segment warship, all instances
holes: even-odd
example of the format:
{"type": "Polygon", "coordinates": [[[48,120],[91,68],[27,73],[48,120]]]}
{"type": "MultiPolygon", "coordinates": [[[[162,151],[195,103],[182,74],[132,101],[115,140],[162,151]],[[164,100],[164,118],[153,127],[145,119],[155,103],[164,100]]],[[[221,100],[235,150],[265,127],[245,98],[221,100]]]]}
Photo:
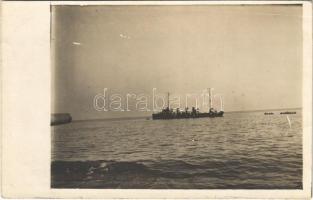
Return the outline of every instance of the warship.
{"type": "Polygon", "coordinates": [[[220,111],[217,111],[217,110],[213,108],[212,99],[212,90],[213,89],[209,88],[209,108],[208,112],[201,112],[200,113],[199,108],[192,107],[191,112],[187,106],[184,111],[180,111],[180,108],[176,108],[175,112],[172,108],[171,110],[169,100],[170,93],[168,93],[167,103],[167,107],[160,112],[152,114],[152,119],[155,120],[162,120],[177,119],[196,118],[203,118],[207,117],[212,118],[219,117],[223,117],[224,112],[223,109],[223,103],[221,98],[221,105],[220,111]]]}

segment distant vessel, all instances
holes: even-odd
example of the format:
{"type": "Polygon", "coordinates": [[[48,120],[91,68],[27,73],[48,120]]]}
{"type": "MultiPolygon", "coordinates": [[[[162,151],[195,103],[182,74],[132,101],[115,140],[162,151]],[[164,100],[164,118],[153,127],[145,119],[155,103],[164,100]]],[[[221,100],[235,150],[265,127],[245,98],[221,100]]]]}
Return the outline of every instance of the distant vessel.
{"type": "Polygon", "coordinates": [[[56,114],[51,114],[51,120],[50,125],[57,125],[69,123],[72,121],[72,118],[70,114],[68,113],[54,113],[56,114]]]}
{"type": "Polygon", "coordinates": [[[155,120],[161,120],[176,119],[195,118],[201,118],[208,117],[212,118],[217,117],[223,117],[224,112],[223,109],[223,105],[222,98],[220,98],[221,102],[221,107],[220,111],[218,111],[213,108],[212,101],[212,90],[213,89],[209,88],[209,112],[200,113],[199,108],[192,107],[191,111],[188,110],[187,106],[184,111],[180,111],[178,107],[175,111],[169,107],[169,98],[170,94],[168,92],[168,98],[167,107],[161,111],[162,112],[152,114],[152,119],[155,120]]]}
{"type": "Polygon", "coordinates": [[[264,115],[274,115],[274,113],[270,112],[265,112],[264,115]]]}
{"type": "Polygon", "coordinates": [[[279,113],[281,114],[296,114],[296,112],[293,112],[288,111],[284,112],[279,113]]]}

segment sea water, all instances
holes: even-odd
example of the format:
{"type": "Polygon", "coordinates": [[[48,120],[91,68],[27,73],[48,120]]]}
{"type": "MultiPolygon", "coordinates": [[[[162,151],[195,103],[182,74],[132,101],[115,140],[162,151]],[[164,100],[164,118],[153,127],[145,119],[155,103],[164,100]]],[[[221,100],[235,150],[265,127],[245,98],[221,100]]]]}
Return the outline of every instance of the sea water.
{"type": "Polygon", "coordinates": [[[278,111],[271,115],[266,115],[262,112],[225,113],[223,118],[180,119],[166,120],[130,119],[126,120],[101,120],[73,122],[69,124],[52,127],[52,151],[51,174],[51,186],[55,188],[131,188],[142,189],[146,188],[157,189],[302,189],[302,118],[301,110],[296,110],[298,114],[290,115],[281,115],[278,111]]]}

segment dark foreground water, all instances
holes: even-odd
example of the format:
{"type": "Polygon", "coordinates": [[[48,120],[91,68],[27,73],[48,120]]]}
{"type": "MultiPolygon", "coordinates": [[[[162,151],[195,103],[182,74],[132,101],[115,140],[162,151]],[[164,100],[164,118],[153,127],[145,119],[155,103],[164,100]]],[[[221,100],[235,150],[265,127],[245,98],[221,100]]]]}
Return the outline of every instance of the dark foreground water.
{"type": "Polygon", "coordinates": [[[223,118],[214,118],[167,120],[148,120],[144,119],[112,121],[91,121],[75,122],[65,125],[52,127],[52,143],[51,186],[55,188],[132,188],[141,189],[145,188],[166,189],[295,189],[302,189],[302,135],[301,112],[297,109],[297,114],[288,116],[291,123],[289,123],[286,115],[279,115],[279,111],[272,115],[263,115],[263,112],[240,113],[226,113],[223,118]]]}

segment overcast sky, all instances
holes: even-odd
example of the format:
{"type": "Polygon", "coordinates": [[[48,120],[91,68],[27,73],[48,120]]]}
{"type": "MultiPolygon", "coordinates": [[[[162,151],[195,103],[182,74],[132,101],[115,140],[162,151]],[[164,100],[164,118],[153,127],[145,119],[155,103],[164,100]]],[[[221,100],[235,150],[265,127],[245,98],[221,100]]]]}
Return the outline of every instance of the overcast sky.
{"type": "Polygon", "coordinates": [[[204,88],[213,87],[215,93],[224,94],[225,111],[285,108],[301,107],[302,84],[302,11],[301,6],[216,6],[209,5],[205,6],[53,6],[52,49],[54,53],[52,71],[54,75],[52,106],[53,112],[70,112],[74,119],[88,119],[147,115],[151,113],[135,112],[106,112],[96,111],[93,106],[93,98],[99,93],[103,93],[103,88],[108,88],[110,94],[143,93],[152,96],[152,89],[157,88],[157,93],[164,93],[168,91],[183,95],[187,93],[200,93],[204,88]]]}

